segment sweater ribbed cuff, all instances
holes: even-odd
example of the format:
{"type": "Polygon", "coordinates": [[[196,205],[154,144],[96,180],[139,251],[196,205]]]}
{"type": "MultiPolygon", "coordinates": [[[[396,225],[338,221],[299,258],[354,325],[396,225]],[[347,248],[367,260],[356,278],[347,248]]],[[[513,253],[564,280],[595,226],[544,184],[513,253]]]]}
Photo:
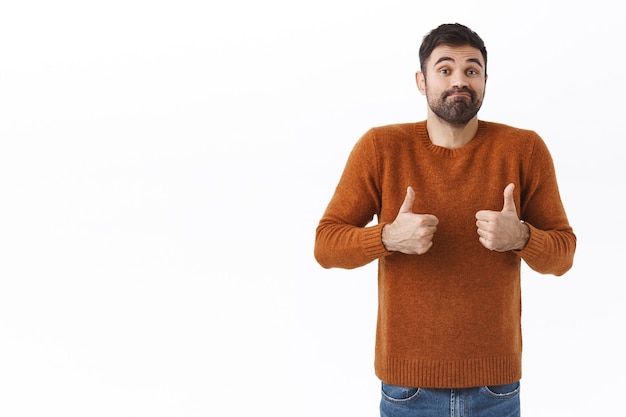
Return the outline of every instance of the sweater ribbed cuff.
{"type": "Polygon", "coordinates": [[[543,233],[528,223],[524,223],[528,226],[530,234],[527,245],[523,249],[515,251],[522,259],[531,260],[542,254],[545,249],[545,239],[543,233]]]}
{"type": "Polygon", "coordinates": [[[382,223],[384,224],[379,224],[365,228],[362,238],[361,244],[363,248],[365,254],[373,259],[376,259],[391,253],[384,246],[382,242],[382,230],[386,223],[382,223]]]}

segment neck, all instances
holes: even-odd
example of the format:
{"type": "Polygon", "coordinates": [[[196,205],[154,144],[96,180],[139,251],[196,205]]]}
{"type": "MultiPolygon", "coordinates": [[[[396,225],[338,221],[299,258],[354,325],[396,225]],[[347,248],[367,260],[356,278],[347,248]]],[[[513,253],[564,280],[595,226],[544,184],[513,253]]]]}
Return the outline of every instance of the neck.
{"type": "Polygon", "coordinates": [[[430,140],[435,145],[451,149],[461,148],[469,143],[474,137],[478,128],[478,119],[476,116],[470,120],[466,125],[452,125],[442,120],[434,114],[429,114],[427,121],[427,129],[430,140]]]}

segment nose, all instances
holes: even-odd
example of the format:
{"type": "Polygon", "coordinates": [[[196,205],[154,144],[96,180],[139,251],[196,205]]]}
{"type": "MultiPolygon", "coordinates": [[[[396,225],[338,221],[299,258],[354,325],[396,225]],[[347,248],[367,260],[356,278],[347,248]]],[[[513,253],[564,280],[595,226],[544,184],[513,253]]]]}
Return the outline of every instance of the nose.
{"type": "Polygon", "coordinates": [[[452,87],[455,88],[460,88],[467,87],[468,83],[466,79],[464,74],[456,74],[452,81],[452,87]]]}

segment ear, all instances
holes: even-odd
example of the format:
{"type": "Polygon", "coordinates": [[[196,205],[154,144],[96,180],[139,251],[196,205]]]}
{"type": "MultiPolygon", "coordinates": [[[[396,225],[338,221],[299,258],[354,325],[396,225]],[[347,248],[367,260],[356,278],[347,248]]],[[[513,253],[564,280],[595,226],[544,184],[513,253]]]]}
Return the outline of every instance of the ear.
{"type": "Polygon", "coordinates": [[[421,94],[424,95],[426,94],[426,83],[425,76],[422,72],[418,71],[415,75],[416,81],[417,86],[421,94]]]}

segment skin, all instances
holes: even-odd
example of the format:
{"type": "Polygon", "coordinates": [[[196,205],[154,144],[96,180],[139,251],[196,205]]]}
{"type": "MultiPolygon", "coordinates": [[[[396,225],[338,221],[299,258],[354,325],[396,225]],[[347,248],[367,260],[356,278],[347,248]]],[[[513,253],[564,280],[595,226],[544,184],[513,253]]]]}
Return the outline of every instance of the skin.
{"type": "MultiPolygon", "coordinates": [[[[484,60],[479,50],[470,46],[443,46],[434,49],[426,63],[425,73],[416,72],[416,81],[419,91],[426,96],[428,105],[427,122],[427,131],[433,144],[450,149],[460,148],[468,144],[476,134],[478,127],[478,113],[484,97],[487,78],[484,60]]],[[[424,254],[433,246],[433,238],[437,230],[438,218],[432,214],[419,214],[411,212],[416,195],[412,188],[408,186],[405,199],[394,222],[384,226],[382,233],[382,241],[388,251],[397,251],[407,254],[424,254]]],[[[502,252],[522,249],[527,244],[530,234],[528,226],[521,222],[517,214],[513,198],[514,184],[510,184],[503,190],[503,207],[502,211],[481,210],[476,213],[476,225],[480,243],[487,249],[502,252]]]]}

